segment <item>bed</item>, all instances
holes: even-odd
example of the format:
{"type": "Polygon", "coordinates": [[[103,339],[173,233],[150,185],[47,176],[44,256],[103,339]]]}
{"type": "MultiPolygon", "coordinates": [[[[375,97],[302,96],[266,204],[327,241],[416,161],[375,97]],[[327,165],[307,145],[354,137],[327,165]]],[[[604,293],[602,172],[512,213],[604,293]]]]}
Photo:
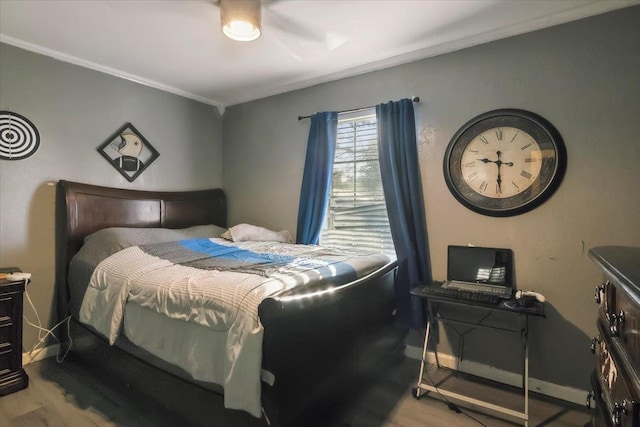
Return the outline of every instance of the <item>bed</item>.
{"type": "MultiPolygon", "coordinates": [[[[388,261],[346,280],[328,278],[318,283],[278,287],[257,296],[252,293],[253,303],[242,297],[242,307],[255,306],[259,337],[246,341],[234,341],[230,348],[222,348],[220,343],[228,342],[230,333],[198,325],[188,326],[199,311],[192,308],[187,322],[178,315],[168,317],[144,303],[136,304],[134,296],[141,292],[120,289],[112,295],[129,295],[130,299],[118,302],[109,310],[119,314],[119,323],[106,324],[98,311],[110,298],[95,298],[88,304],[89,294],[113,288],[125,264],[116,264],[111,269],[80,272],[79,265],[99,248],[110,246],[95,236],[132,232],[135,237],[130,244],[140,243],[108,256],[118,262],[133,256],[147,256],[150,251],[155,258],[169,246],[197,244],[198,251],[243,253],[248,251],[253,255],[270,250],[251,242],[239,247],[218,237],[219,231],[227,228],[227,211],[225,193],[220,189],[180,192],[155,192],[110,188],[59,180],[56,200],[57,246],[56,255],[58,315],[62,318],[72,315],[72,329],[109,345],[125,364],[128,358],[142,360],[154,369],[155,374],[178,377],[207,393],[223,393],[226,407],[244,410],[270,424],[286,425],[325,397],[334,393],[349,374],[377,368],[375,363],[391,357],[401,349],[405,331],[394,326],[395,301],[394,292],[395,261],[388,261]],[[226,363],[225,370],[197,364],[206,359],[216,360],[230,353],[248,354],[249,365],[226,363]],[[226,382],[227,377],[249,375],[254,358],[258,361],[258,385],[234,385],[226,382]],[[154,351],[158,346],[186,350],[174,357],[154,351]],[[255,390],[259,403],[242,401],[243,394],[251,395],[255,390]],[[100,322],[89,323],[91,313],[107,326],[100,328],[100,322]],[[198,377],[205,371],[215,373],[198,377]]],[[[254,272],[241,271],[247,281],[255,278],[254,272]]],[[[154,305],[166,308],[166,296],[154,305]]],[[[331,271],[344,264],[342,260],[330,265],[331,271]]],[[[294,250],[293,245],[283,244],[286,250],[294,250]]],[[[177,264],[171,266],[184,270],[184,264],[177,264]]],[[[220,271],[217,265],[206,269],[220,271]]],[[[146,258],[137,265],[147,265],[146,258]]],[[[111,314],[110,321],[118,316],[111,314]]]]}

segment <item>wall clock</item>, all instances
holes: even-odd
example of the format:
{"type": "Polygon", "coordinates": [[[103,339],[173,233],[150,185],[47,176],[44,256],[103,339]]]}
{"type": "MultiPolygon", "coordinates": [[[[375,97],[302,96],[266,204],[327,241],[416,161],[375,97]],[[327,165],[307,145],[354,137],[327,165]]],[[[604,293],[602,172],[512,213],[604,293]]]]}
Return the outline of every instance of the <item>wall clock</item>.
{"type": "Polygon", "coordinates": [[[485,113],[473,118],[461,127],[452,138],[447,148],[444,160],[444,174],[447,185],[454,197],[466,207],[480,214],[499,217],[518,215],[537,207],[550,197],[560,184],[566,168],[566,150],[560,134],[550,122],[535,114],[527,111],[515,109],[500,109],[485,113]]]}

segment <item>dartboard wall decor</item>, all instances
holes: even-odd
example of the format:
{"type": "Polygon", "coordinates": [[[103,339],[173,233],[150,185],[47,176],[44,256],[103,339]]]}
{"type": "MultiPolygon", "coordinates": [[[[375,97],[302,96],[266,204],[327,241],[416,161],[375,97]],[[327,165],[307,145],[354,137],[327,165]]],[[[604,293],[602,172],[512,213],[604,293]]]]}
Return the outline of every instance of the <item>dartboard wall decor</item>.
{"type": "Polygon", "coordinates": [[[10,111],[0,111],[0,159],[5,160],[19,160],[27,158],[36,152],[40,144],[40,135],[35,125],[27,118],[17,113],[10,111]]]}

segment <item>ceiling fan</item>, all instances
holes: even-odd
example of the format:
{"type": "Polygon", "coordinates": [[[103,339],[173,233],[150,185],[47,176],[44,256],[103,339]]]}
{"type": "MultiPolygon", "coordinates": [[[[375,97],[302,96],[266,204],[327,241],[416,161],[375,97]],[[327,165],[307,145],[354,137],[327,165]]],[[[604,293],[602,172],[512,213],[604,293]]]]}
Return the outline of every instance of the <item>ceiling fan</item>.
{"type": "Polygon", "coordinates": [[[224,35],[231,39],[239,41],[253,41],[260,37],[262,33],[262,5],[260,0],[217,0],[216,2],[220,8],[220,14],[221,28],[224,35]]]}
{"type": "MultiPolygon", "coordinates": [[[[221,27],[223,34],[231,39],[241,41],[252,41],[258,39],[262,34],[262,14],[265,13],[268,23],[271,28],[294,36],[303,41],[324,44],[330,50],[335,49],[346,42],[347,38],[334,32],[325,32],[321,33],[314,31],[279,12],[272,5],[279,2],[279,0],[213,0],[220,7],[220,15],[221,27]]],[[[272,31],[271,34],[276,42],[289,50],[293,56],[300,60],[298,55],[292,52],[272,31]]]]}

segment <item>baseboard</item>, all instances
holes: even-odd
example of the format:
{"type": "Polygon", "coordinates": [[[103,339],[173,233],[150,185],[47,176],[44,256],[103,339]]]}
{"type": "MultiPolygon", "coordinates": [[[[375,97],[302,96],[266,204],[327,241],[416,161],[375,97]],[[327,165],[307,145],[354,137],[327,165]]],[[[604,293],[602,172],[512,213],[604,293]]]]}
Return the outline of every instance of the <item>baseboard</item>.
{"type": "MultiPolygon", "coordinates": [[[[439,353],[438,358],[440,365],[449,368],[504,384],[517,387],[522,387],[522,377],[521,375],[476,362],[465,360],[459,363],[457,357],[447,354],[439,353]]],[[[530,377],[529,380],[529,390],[538,393],[551,397],[580,405],[585,405],[587,400],[587,391],[560,385],[530,377]]],[[[414,359],[421,360],[422,356],[422,348],[414,346],[406,346],[405,351],[406,356],[414,359]]],[[[435,354],[432,352],[427,352],[427,363],[436,363],[435,354]]]]}

